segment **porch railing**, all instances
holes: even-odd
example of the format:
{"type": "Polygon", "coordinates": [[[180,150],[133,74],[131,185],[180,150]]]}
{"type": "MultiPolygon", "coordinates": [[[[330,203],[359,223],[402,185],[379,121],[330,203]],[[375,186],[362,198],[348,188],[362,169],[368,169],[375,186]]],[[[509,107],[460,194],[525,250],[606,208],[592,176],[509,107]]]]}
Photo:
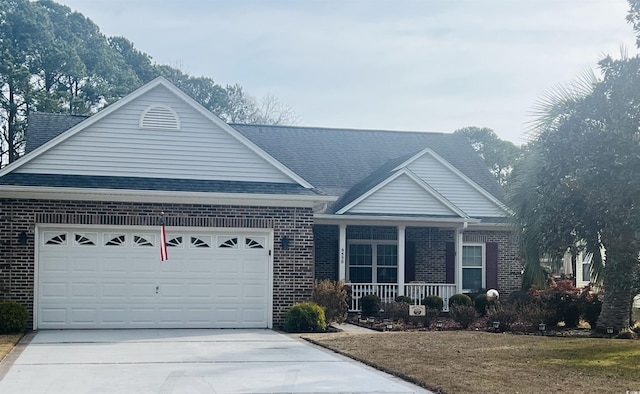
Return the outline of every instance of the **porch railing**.
{"type": "MultiPolygon", "coordinates": [[[[351,300],[350,311],[360,311],[360,298],[366,295],[371,294],[378,295],[383,303],[393,302],[398,294],[398,284],[353,283],[346,283],[351,289],[351,300]]],[[[413,300],[414,305],[422,305],[422,301],[426,296],[433,295],[441,297],[444,305],[443,311],[447,312],[449,298],[456,293],[456,284],[451,284],[410,283],[404,285],[404,294],[413,300]]]]}

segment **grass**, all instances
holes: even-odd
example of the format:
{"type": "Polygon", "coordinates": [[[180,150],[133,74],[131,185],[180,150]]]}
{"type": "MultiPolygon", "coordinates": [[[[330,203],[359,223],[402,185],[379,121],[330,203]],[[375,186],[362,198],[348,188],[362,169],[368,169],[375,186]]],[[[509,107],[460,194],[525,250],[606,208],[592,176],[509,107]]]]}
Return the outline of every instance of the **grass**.
{"type": "Polygon", "coordinates": [[[22,337],[22,334],[15,334],[11,335],[0,335],[0,362],[8,354],[22,337]]]}
{"type": "Polygon", "coordinates": [[[590,338],[564,338],[463,331],[426,331],[422,332],[393,332],[358,334],[339,333],[329,334],[305,334],[303,338],[437,392],[446,393],[574,393],[595,392],[624,393],[628,391],[640,391],[640,341],[590,338]]]}

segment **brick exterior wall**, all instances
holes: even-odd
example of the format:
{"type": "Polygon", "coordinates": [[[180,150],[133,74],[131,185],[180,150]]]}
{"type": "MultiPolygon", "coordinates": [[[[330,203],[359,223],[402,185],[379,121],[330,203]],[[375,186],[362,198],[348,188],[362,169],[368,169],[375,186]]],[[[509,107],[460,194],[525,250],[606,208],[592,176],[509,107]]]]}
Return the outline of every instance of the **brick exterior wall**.
{"type": "Polygon", "coordinates": [[[335,225],[314,225],[313,229],[314,237],[314,275],[315,279],[320,280],[328,279],[334,281],[338,280],[339,242],[339,226],[335,225]]]}
{"type": "Polygon", "coordinates": [[[515,233],[511,231],[465,231],[463,237],[465,241],[492,242],[498,244],[498,289],[501,295],[508,295],[513,292],[519,290],[521,286],[521,272],[523,263],[520,254],[519,242],[515,233]]]}
{"type": "MultiPolygon", "coordinates": [[[[416,252],[416,280],[429,283],[446,283],[445,243],[455,241],[455,231],[450,229],[444,229],[424,227],[406,227],[406,242],[415,242],[416,252]]],[[[515,234],[509,231],[464,231],[463,236],[466,242],[494,242],[498,244],[498,290],[506,295],[520,288],[522,262],[521,264],[519,249],[515,234]]],[[[338,261],[339,227],[335,225],[315,225],[313,230],[314,234],[314,253],[315,263],[314,274],[316,279],[327,279],[336,280],[338,276],[338,261]]],[[[397,239],[393,233],[398,231],[394,227],[392,232],[389,227],[380,227],[378,231],[373,228],[361,226],[347,226],[348,239],[363,239],[365,233],[372,234],[374,239],[397,239]]]]}
{"type": "Polygon", "coordinates": [[[160,212],[165,211],[166,226],[214,227],[271,228],[274,232],[273,273],[273,324],[275,328],[283,326],[285,313],[294,303],[310,299],[313,287],[313,215],[311,209],[299,208],[228,206],[189,204],[173,204],[73,201],[0,199],[0,298],[15,301],[25,306],[33,317],[34,293],[34,258],[35,254],[34,233],[36,223],[106,225],[157,225],[160,212]],[[279,240],[286,235],[290,240],[288,249],[282,251],[279,240]],[[19,237],[22,231],[29,235],[25,246],[19,242],[19,237]],[[12,270],[3,269],[9,263],[12,270]]]}
{"type": "Polygon", "coordinates": [[[455,231],[451,230],[442,230],[437,228],[415,227],[406,227],[406,240],[409,242],[415,242],[416,250],[416,281],[431,283],[446,283],[446,273],[445,248],[446,242],[454,242],[455,238],[455,231]]]}

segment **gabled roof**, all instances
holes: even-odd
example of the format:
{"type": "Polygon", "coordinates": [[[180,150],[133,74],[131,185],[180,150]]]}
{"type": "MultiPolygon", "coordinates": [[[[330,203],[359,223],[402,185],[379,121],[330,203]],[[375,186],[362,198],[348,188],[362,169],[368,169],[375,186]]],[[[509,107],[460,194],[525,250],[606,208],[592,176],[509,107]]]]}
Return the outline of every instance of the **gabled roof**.
{"type": "Polygon", "coordinates": [[[271,126],[231,124],[233,127],[294,171],[310,181],[317,189],[326,194],[340,196],[339,200],[330,207],[330,212],[335,212],[388,177],[395,168],[428,148],[485,191],[498,201],[504,201],[504,192],[481,159],[463,135],[456,134],[425,132],[407,132],[375,130],[336,129],[311,127],[271,126]]]}
{"type": "MultiPolygon", "coordinates": [[[[369,200],[368,204],[384,196],[393,195],[394,184],[412,188],[414,198],[422,196],[433,204],[440,203],[439,214],[449,213],[464,220],[481,215],[470,215],[453,200],[426,179],[424,169],[419,176],[411,168],[412,164],[428,154],[434,157],[438,162],[431,161],[432,168],[448,168],[457,180],[478,193],[470,196],[481,196],[506,212],[503,190],[463,135],[446,133],[343,129],[331,128],[226,124],[165,79],[158,78],[93,116],[89,117],[33,113],[30,117],[27,138],[27,156],[0,171],[0,185],[58,187],[77,187],[81,185],[102,190],[113,190],[134,187],[138,190],[219,193],[254,193],[264,195],[319,196],[318,201],[334,202],[325,213],[345,213],[345,208],[362,201],[387,185],[382,194],[369,200]],[[161,179],[147,176],[96,176],[92,173],[75,175],[59,172],[54,176],[37,173],[27,165],[25,171],[13,171],[116,111],[159,86],[165,88],[211,122],[212,126],[221,129],[288,177],[284,183],[262,182],[263,178],[257,178],[257,182],[192,178],[187,179],[165,176],[161,179]]],[[[446,189],[449,185],[440,177],[440,185],[446,189]]],[[[490,214],[482,217],[491,218],[503,215],[490,214]]],[[[205,161],[212,156],[200,156],[205,161]]]]}
{"type": "Polygon", "coordinates": [[[25,154],[27,154],[85,120],[90,116],[58,114],[54,114],[37,112],[33,112],[29,114],[28,121],[25,154]]]}
{"type": "Polygon", "coordinates": [[[34,127],[29,130],[35,142],[29,146],[37,146],[21,159],[0,170],[0,176],[11,173],[37,159],[42,155],[46,155],[49,150],[62,144],[69,139],[129,104],[138,100],[157,88],[162,87],[176,98],[180,100],[201,116],[208,120],[212,125],[222,130],[226,135],[231,137],[244,147],[248,149],[282,174],[305,188],[314,188],[307,181],[275,159],[263,150],[202,106],[185,93],[162,77],[158,77],[94,115],[78,122],[76,117],[64,119],[61,115],[59,122],[55,127],[50,122],[56,118],[50,116],[35,120],[37,126],[39,121],[44,122],[42,133],[38,133],[34,127]],[[63,128],[69,126],[68,130],[60,132],[63,128]],[[52,138],[45,142],[46,138],[52,138]]]}

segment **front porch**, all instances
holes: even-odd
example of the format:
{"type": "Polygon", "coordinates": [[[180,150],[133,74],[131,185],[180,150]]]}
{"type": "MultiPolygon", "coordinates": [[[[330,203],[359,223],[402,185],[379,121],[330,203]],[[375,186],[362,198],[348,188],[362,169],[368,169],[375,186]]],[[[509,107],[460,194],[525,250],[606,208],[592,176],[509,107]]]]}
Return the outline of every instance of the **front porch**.
{"type": "Polygon", "coordinates": [[[443,312],[449,312],[449,298],[457,293],[456,284],[436,284],[418,283],[404,284],[403,289],[399,289],[398,284],[362,283],[345,283],[351,288],[349,311],[356,312],[361,310],[360,299],[364,296],[370,294],[378,295],[383,303],[393,302],[397,296],[402,294],[412,299],[414,305],[422,305],[422,301],[425,297],[434,295],[443,298],[443,312]]]}

